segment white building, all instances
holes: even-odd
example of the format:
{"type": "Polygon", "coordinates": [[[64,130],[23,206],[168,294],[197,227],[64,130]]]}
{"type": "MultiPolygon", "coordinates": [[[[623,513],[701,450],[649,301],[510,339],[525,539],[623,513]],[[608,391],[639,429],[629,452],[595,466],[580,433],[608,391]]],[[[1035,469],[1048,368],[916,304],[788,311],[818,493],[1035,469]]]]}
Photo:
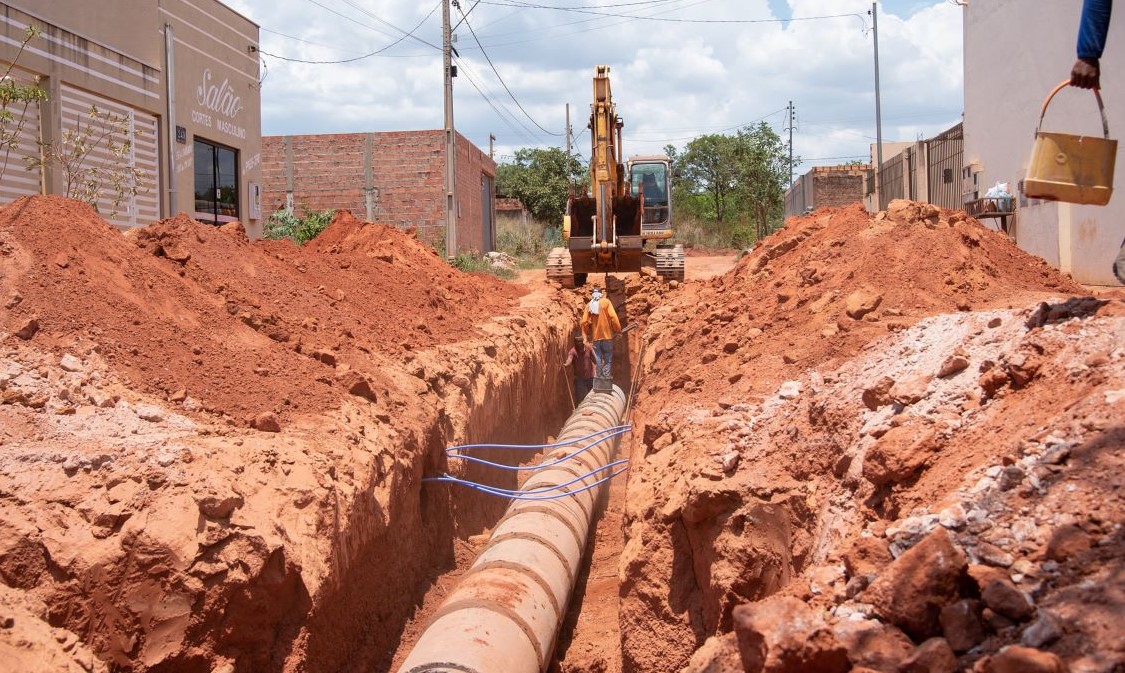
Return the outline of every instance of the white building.
{"type": "MultiPolygon", "coordinates": [[[[1075,47],[1082,0],[970,0],[964,4],[964,169],[961,176],[964,202],[982,196],[995,182],[1008,182],[1016,200],[1017,213],[1012,233],[1019,247],[1040,256],[1082,284],[1118,285],[1110,267],[1125,238],[1125,194],[1120,189],[1104,207],[1067,204],[1029,199],[1023,194],[1021,182],[1026,176],[1042,102],[1053,87],[1068,77],[1075,58],[1075,47]]],[[[1111,24],[1102,64],[1102,95],[1106,105],[1111,137],[1125,138],[1125,7],[1120,2],[1111,24]]],[[[1100,137],[1103,129],[1092,92],[1068,87],[1054,98],[1043,123],[1043,130],[1100,137]]],[[[1125,142],[1118,143],[1116,183],[1125,169],[1125,142]]]]}

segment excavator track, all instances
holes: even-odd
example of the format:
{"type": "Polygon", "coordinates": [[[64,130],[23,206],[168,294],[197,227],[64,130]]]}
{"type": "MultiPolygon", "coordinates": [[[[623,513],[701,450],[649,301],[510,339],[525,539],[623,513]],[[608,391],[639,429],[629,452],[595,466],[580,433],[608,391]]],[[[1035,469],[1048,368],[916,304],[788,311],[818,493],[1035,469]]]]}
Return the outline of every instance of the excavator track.
{"type": "Polygon", "coordinates": [[[673,280],[683,282],[685,275],[685,253],[682,243],[666,247],[657,247],[654,252],[655,268],[658,277],[667,281],[673,280]]]}
{"type": "Polygon", "coordinates": [[[546,274],[548,281],[554,281],[559,283],[562,287],[569,288],[575,288],[575,278],[573,272],[570,252],[567,248],[557,247],[551,250],[546,259],[546,274]]]}

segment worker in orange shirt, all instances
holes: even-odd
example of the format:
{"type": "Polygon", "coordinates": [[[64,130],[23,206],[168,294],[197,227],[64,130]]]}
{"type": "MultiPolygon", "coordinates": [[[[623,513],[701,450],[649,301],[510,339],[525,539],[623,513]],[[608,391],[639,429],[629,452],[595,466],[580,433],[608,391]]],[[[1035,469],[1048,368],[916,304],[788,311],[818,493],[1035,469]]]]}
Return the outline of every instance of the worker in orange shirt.
{"type": "Polygon", "coordinates": [[[596,377],[612,380],[612,362],[615,338],[622,331],[619,319],[612,303],[608,298],[604,297],[600,288],[595,287],[590,300],[585,306],[581,320],[582,331],[594,347],[596,367],[596,377]]]}

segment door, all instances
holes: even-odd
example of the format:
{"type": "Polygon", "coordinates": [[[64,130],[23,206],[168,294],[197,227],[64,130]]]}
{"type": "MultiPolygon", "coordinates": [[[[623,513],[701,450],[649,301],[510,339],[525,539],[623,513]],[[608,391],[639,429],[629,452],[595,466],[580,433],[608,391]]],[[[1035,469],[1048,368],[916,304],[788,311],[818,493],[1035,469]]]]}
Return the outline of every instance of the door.
{"type": "Polygon", "coordinates": [[[487,252],[493,251],[495,247],[494,214],[493,177],[482,174],[481,181],[482,238],[482,251],[487,252]]]}
{"type": "Polygon", "coordinates": [[[194,218],[199,221],[216,225],[239,220],[238,165],[238,154],[237,150],[197,138],[194,142],[194,218]]]}

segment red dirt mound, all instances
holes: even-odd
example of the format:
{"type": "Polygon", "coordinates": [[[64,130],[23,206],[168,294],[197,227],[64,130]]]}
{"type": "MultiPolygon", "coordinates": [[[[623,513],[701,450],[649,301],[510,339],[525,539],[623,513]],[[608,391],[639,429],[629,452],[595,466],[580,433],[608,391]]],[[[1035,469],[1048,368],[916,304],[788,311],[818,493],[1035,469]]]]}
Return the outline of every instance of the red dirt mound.
{"type": "Polygon", "coordinates": [[[669,301],[669,310],[681,310],[690,317],[654,345],[659,354],[649,376],[650,392],[670,388],[666,403],[675,404],[691,398],[694,404],[721,399],[745,399],[775,389],[778,383],[813,365],[827,369],[850,357],[875,337],[911,326],[920,318],[940,313],[1006,307],[1051,292],[1060,294],[1083,293],[1082,288],[1038,258],[1021,250],[1007,237],[984,227],[963,212],[942,210],[932,205],[897,200],[873,218],[859,205],[819,211],[790,221],[740,261],[734,269],[704,285],[688,286],[669,301]]]}
{"type": "MultiPolygon", "coordinates": [[[[360,222],[346,211],[339,214],[325,233],[326,241],[303,249],[288,241],[249,241],[239,226],[217,229],[181,215],[122,236],[85,205],[58,196],[22,198],[0,209],[0,301],[6,308],[0,328],[50,347],[97,350],[124,379],[139,388],[177,401],[192,397],[203,408],[240,422],[270,411],[283,420],[294,413],[314,413],[335,406],[356,382],[340,375],[340,368],[378,372],[378,356],[458,341],[476,333],[474,321],[509,310],[522,291],[489,277],[471,276],[450,267],[412,237],[389,227],[360,222]]],[[[368,387],[378,389],[378,374],[366,375],[368,387]]]]}

